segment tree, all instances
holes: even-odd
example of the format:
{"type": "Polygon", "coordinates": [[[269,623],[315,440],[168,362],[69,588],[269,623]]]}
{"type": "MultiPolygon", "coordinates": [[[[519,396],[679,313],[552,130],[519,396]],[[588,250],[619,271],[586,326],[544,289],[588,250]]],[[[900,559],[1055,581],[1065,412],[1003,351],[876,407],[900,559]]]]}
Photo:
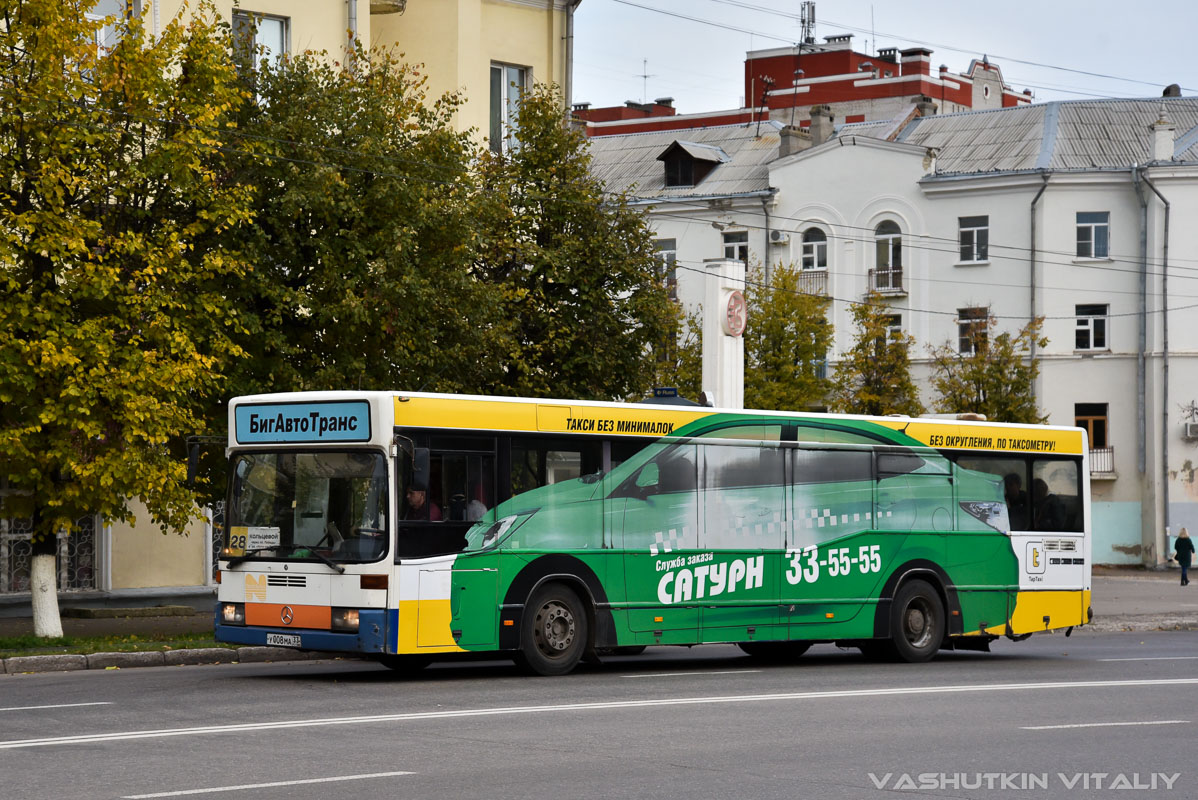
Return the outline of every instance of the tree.
{"type": "Polygon", "coordinates": [[[672,387],[677,389],[679,396],[693,401],[697,400],[702,390],[702,307],[688,311],[680,303],[674,303],[672,323],[663,338],[654,346],[652,354],[655,371],[653,381],[654,387],[672,387]]]}
{"type": "Polygon", "coordinates": [[[649,388],[655,374],[651,349],[672,329],[674,313],[654,253],[653,238],[643,214],[629,207],[624,197],[608,197],[591,172],[584,134],[565,125],[561,95],[555,87],[539,85],[521,96],[517,122],[502,153],[487,153],[481,166],[478,218],[483,237],[477,263],[480,273],[502,290],[502,316],[507,322],[508,350],[503,363],[505,373],[494,390],[526,395],[605,399],[639,397],[649,388]]]}
{"type": "Polygon", "coordinates": [[[109,50],[96,47],[99,22],[86,19],[84,5],[53,0],[0,0],[0,253],[0,471],[12,491],[4,497],[3,514],[30,519],[34,554],[31,577],[35,634],[61,636],[55,591],[55,537],[88,514],[132,522],[129,499],[140,498],[159,527],[180,529],[197,514],[192,494],[183,484],[185,467],[167,445],[179,432],[202,432],[204,398],[218,390],[221,371],[238,352],[233,336],[240,326],[239,304],[224,294],[229,281],[242,273],[246,264],[236,246],[215,244],[224,232],[240,229],[249,218],[250,188],[223,169],[219,151],[242,97],[225,34],[207,6],[187,25],[171,21],[157,39],[146,34],[138,17],[116,20],[119,39],[109,50]]]}
{"type": "Polygon", "coordinates": [[[745,332],[745,408],[801,410],[822,404],[829,387],[825,375],[827,352],[832,343],[833,327],[827,316],[828,299],[802,292],[800,288],[800,270],[794,265],[779,265],[773,269],[767,285],[760,269],[754,269],[750,274],[745,294],[748,308],[748,322],[745,332]]]}
{"type": "Polygon", "coordinates": [[[504,335],[498,327],[500,291],[479,278],[473,267],[478,231],[472,212],[473,181],[470,170],[478,155],[467,134],[454,131],[452,118],[461,100],[452,94],[427,103],[424,78],[386,53],[356,51],[351,71],[331,62],[325,54],[302,53],[250,74],[256,101],[244,109],[237,167],[241,179],[263,188],[257,197],[253,230],[239,233],[256,268],[231,288],[240,298],[248,334],[242,344],[248,356],[230,376],[228,393],[354,388],[477,391],[500,380],[504,335]]]}
{"type": "Polygon", "coordinates": [[[969,326],[970,352],[961,352],[959,345],[949,342],[937,348],[930,348],[933,370],[932,386],[937,393],[936,410],[943,413],[961,413],[970,412],[984,414],[988,420],[1013,423],[1044,423],[1048,418],[1036,408],[1034,383],[1039,371],[1039,361],[1029,357],[1032,342],[1043,348],[1048,340],[1039,333],[1044,318],[1035,318],[1014,335],[1005,331],[996,335],[997,318],[989,314],[984,323],[969,326]]]}
{"type": "Polygon", "coordinates": [[[891,311],[878,293],[872,291],[866,299],[852,308],[855,329],[853,345],[836,366],[830,405],[833,411],[877,415],[895,414],[920,415],[924,409],[910,375],[909,350],[915,339],[893,327],[891,311]]]}

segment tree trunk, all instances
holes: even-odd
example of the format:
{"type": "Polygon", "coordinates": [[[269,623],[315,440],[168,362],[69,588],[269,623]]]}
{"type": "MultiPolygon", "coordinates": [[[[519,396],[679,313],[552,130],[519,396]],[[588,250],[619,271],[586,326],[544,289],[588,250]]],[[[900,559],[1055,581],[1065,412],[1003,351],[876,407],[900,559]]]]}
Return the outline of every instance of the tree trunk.
{"type": "Polygon", "coordinates": [[[60,638],[63,634],[57,596],[56,563],[57,538],[51,535],[33,543],[32,547],[31,580],[32,609],[35,637],[60,638]]]}

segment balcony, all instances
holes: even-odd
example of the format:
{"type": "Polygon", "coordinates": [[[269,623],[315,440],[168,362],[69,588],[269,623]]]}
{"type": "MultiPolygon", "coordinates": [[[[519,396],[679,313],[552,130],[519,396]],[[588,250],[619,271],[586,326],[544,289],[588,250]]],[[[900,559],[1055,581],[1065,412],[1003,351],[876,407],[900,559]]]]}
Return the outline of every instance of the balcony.
{"type": "Polygon", "coordinates": [[[1115,466],[1113,447],[1090,448],[1089,459],[1090,471],[1092,480],[1113,480],[1117,478],[1115,466]]]}
{"type": "Polygon", "coordinates": [[[885,295],[898,296],[905,296],[907,292],[903,285],[903,272],[902,267],[885,269],[870,269],[869,274],[869,290],[885,295]]]}
{"type": "Polygon", "coordinates": [[[828,273],[826,269],[808,269],[798,272],[798,291],[803,294],[825,296],[827,295],[828,273]]]}

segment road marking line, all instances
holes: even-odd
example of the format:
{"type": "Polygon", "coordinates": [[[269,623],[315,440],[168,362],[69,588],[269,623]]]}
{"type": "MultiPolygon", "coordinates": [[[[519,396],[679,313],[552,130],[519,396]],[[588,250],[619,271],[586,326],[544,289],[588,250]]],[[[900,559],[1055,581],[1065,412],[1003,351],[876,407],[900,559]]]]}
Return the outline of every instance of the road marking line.
{"type": "Polygon", "coordinates": [[[336,782],[398,776],[411,775],[416,773],[407,771],[389,772],[286,781],[184,790],[147,794],[123,796],[121,800],[148,800],[152,798],[161,798],[255,789],[336,782]]]}
{"type": "Polygon", "coordinates": [[[1068,724],[1021,727],[1024,730],[1044,730],[1101,727],[1132,726],[1159,725],[1184,724],[1190,724],[1190,720],[1159,720],[1157,721],[1129,722],[1113,722],[1068,724]]]}
{"type": "Polygon", "coordinates": [[[1198,660],[1198,656],[1179,656],[1177,657],[1137,657],[1115,658],[1110,658],[1098,659],[1098,661],[1103,662],[1141,661],[1158,660],[1198,660]]]}
{"type": "Polygon", "coordinates": [[[350,717],[336,717],[165,729],[157,729],[20,740],[0,741],[0,750],[56,745],[84,744],[207,734],[249,732],[298,728],[480,717],[647,708],[670,706],[726,704],[832,699],[853,699],[874,697],[997,692],[1046,689],[1050,690],[1192,685],[1198,683],[1198,678],[1122,680],[981,685],[961,685],[868,689],[724,696],[704,696],[586,703],[468,709],[350,717]]]}
{"type": "Polygon", "coordinates": [[[109,702],[87,702],[85,703],[61,704],[30,706],[0,708],[0,712],[27,710],[51,709],[56,708],[67,708],[104,705],[110,705],[115,703],[109,702]]]}
{"type": "Polygon", "coordinates": [[[692,676],[720,675],[739,674],[750,674],[759,673],[763,670],[734,670],[730,671],[696,671],[692,672],[658,673],[628,674],[618,676],[622,678],[650,678],[692,676]]]}

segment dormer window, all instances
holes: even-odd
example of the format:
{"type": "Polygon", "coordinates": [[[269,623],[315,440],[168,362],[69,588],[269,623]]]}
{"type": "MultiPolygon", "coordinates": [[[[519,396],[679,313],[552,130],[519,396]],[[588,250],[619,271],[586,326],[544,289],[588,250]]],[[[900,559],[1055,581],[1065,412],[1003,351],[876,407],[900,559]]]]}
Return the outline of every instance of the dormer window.
{"type": "Polygon", "coordinates": [[[690,187],[700,184],[720,163],[725,163],[731,159],[720,147],[676,140],[656,158],[665,164],[665,187],[690,187]]]}

